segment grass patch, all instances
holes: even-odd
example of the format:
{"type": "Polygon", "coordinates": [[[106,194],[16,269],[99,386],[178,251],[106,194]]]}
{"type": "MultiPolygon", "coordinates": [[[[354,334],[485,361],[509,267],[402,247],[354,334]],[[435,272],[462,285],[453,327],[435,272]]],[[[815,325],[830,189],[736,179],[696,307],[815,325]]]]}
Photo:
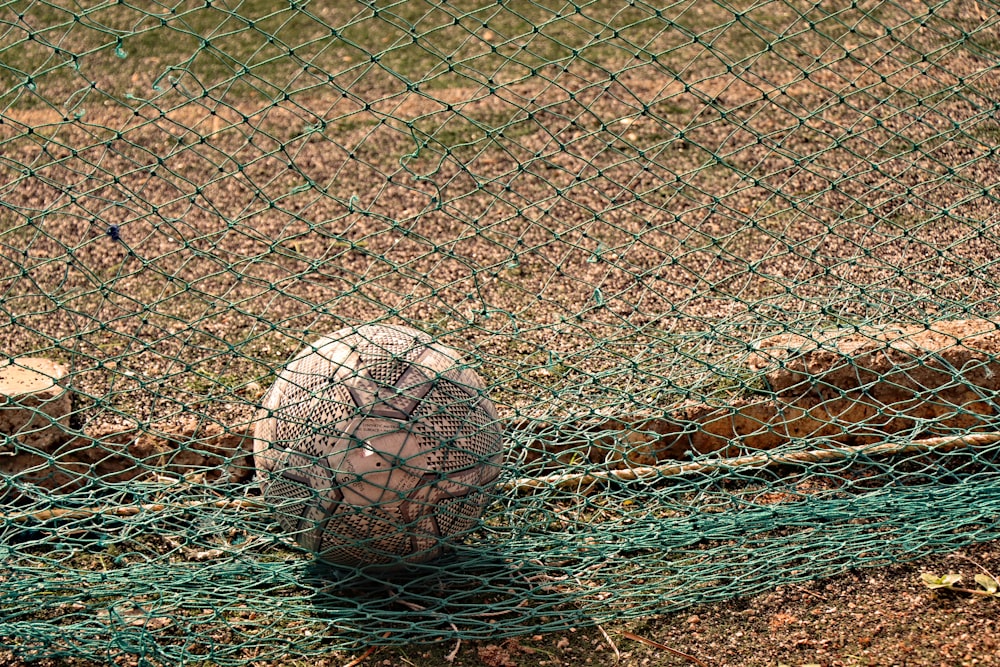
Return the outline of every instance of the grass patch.
{"type": "Polygon", "coordinates": [[[679,66],[693,55],[723,36],[734,61],[766,48],[767,40],[754,33],[764,24],[783,20],[751,10],[754,19],[735,21],[733,12],[713,4],[696,13],[683,6],[660,10],[638,3],[626,7],[594,2],[576,6],[551,1],[503,4],[472,2],[438,3],[421,0],[364,6],[351,2],[326,3],[321,7],[276,0],[258,0],[142,9],[119,3],[85,7],[63,0],[43,4],[24,0],[7,4],[3,10],[11,27],[0,39],[0,84],[6,92],[0,101],[26,108],[59,105],[70,108],[111,99],[131,106],[175,88],[186,96],[278,101],[301,92],[346,85],[374,69],[391,82],[390,87],[439,89],[473,85],[500,86],[548,73],[554,65],[572,65],[584,71],[612,71],[636,60],[679,66]]]}

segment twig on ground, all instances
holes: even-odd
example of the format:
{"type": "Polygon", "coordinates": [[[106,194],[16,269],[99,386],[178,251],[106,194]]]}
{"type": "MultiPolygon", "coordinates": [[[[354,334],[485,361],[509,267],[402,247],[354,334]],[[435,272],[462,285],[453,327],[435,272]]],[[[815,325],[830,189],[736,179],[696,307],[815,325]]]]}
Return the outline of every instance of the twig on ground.
{"type": "MultiPolygon", "coordinates": [[[[444,660],[449,663],[453,663],[458,654],[459,650],[461,646],[461,639],[456,637],[456,643],[452,650],[448,654],[444,656],[444,660]]],[[[457,628],[452,627],[457,633],[457,628]]]]}
{"type": "Polygon", "coordinates": [[[791,586],[802,593],[813,597],[822,601],[826,601],[829,599],[824,596],[809,590],[803,587],[798,585],[792,584],[791,586]]]}
{"type": "Polygon", "coordinates": [[[951,554],[951,557],[967,561],[968,562],[976,567],[985,574],[993,579],[997,579],[997,577],[980,563],[968,557],[961,554],[951,554]]]}
{"type": "Polygon", "coordinates": [[[945,589],[954,592],[967,594],[984,597],[997,597],[996,593],[980,589],[972,589],[961,587],[952,586],[945,589]]]}
{"type": "MultiPolygon", "coordinates": [[[[374,654],[376,650],[378,650],[379,646],[373,645],[368,648],[359,656],[344,664],[342,667],[356,667],[374,654]]],[[[391,631],[386,631],[382,636],[383,639],[387,638],[391,635],[391,631]]]]}
{"type": "Polygon", "coordinates": [[[127,517],[142,514],[156,513],[178,509],[187,511],[192,509],[210,507],[220,509],[267,509],[265,504],[249,499],[232,499],[234,500],[202,501],[193,501],[174,503],[149,503],[137,505],[105,506],[86,507],[71,509],[52,509],[14,514],[0,514],[0,521],[19,523],[30,521],[70,520],[92,518],[102,516],[127,517]]]}
{"type": "Polygon", "coordinates": [[[695,657],[657,642],[630,632],[622,632],[623,636],[629,639],[643,643],[660,650],[666,651],[674,655],[704,667],[708,667],[707,664],[695,657]]]}
{"type": "Polygon", "coordinates": [[[612,650],[615,656],[614,664],[618,664],[621,659],[621,654],[617,646],[610,636],[603,627],[602,625],[598,624],[597,627],[612,650]]]}
{"type": "Polygon", "coordinates": [[[503,490],[522,493],[546,489],[571,487],[582,490],[586,487],[595,488],[601,483],[653,480],[695,473],[701,473],[738,468],[763,468],[779,466],[842,460],[859,455],[867,457],[895,456],[909,454],[951,451],[957,449],[985,446],[1000,443],[1000,433],[989,432],[957,436],[934,437],[906,442],[888,442],[871,445],[835,447],[783,453],[766,452],[759,454],[688,463],[674,463],[581,473],[562,473],[539,477],[515,479],[503,485],[503,490]]]}
{"type": "MultiPolygon", "coordinates": [[[[444,656],[444,660],[449,663],[452,663],[456,658],[461,646],[461,640],[457,626],[452,621],[448,620],[448,624],[456,634],[456,643],[452,650],[448,654],[444,656]]],[[[397,597],[395,601],[415,611],[427,611],[427,608],[415,603],[407,601],[397,597]]]]}

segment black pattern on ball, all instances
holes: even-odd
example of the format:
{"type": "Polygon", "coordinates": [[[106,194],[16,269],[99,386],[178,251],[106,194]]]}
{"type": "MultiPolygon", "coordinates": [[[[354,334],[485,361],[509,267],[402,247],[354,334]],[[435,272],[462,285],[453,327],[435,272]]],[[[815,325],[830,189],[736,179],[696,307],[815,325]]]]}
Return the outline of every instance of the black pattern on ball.
{"type": "Polygon", "coordinates": [[[340,330],[301,351],[279,375],[265,397],[254,431],[255,460],[265,501],[272,506],[282,528],[321,559],[339,565],[391,567],[434,559],[477,524],[498,476],[502,459],[502,435],[495,407],[487,397],[481,376],[466,366],[458,352],[435,343],[426,334],[401,326],[370,325],[340,330]]]}

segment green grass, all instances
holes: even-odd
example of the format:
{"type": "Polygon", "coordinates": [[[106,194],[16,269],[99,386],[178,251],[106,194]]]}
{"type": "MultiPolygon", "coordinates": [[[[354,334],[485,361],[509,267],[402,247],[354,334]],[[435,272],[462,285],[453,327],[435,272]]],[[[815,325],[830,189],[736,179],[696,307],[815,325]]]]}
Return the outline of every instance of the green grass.
{"type": "MultiPolygon", "coordinates": [[[[304,92],[323,95],[376,69],[392,89],[440,89],[471,85],[500,86],[538,76],[553,77],[568,65],[594,74],[653,60],[671,71],[703,67],[756,61],[777,49],[782,58],[799,60],[807,55],[801,45],[805,17],[833,41],[849,34],[872,40],[875,21],[854,9],[820,14],[814,6],[796,8],[755,2],[736,3],[731,7],[714,3],[679,3],[663,9],[639,2],[623,6],[616,3],[587,2],[575,5],[553,0],[499,3],[474,0],[447,3],[419,0],[363,4],[343,1],[317,5],[278,0],[188,2],[150,7],[106,2],[85,6],[66,0],[45,3],[17,0],[0,8],[0,18],[13,26],[0,37],[0,103],[45,107],[65,98],[68,107],[109,98],[133,104],[160,95],[174,87],[191,97],[280,100],[304,92]],[[714,58],[701,58],[710,46],[714,58]]],[[[985,39],[977,34],[975,45],[984,48],[985,39]]]]}
{"type": "Polygon", "coordinates": [[[627,7],[593,1],[577,7],[558,1],[497,3],[476,1],[442,3],[419,0],[364,5],[352,2],[301,5],[284,0],[248,0],[241,2],[184,3],[148,8],[116,3],[99,3],[83,8],[69,0],[41,3],[18,0],[0,9],[0,17],[14,26],[0,37],[0,84],[6,91],[0,103],[45,107],[63,98],[71,106],[112,99],[134,105],[177,87],[184,95],[278,100],[304,92],[327,94],[331,86],[346,85],[372,69],[379,70],[391,89],[439,89],[472,85],[499,86],[538,75],[556,76],[567,64],[604,73],[634,61],[686,62],[724,29],[734,60],[767,47],[751,28],[734,23],[731,11],[710,3],[697,13],[682,5],[663,10],[637,3],[627,7]]]}

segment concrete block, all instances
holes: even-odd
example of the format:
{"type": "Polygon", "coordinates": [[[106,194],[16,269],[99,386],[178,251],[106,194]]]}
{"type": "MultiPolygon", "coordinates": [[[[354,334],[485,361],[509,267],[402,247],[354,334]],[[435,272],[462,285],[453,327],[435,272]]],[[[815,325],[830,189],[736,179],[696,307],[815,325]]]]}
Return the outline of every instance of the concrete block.
{"type": "Polygon", "coordinates": [[[17,443],[42,451],[48,451],[69,439],[69,417],[72,409],[70,392],[60,383],[68,371],[64,365],[46,358],[20,357],[10,361],[0,361],[0,436],[4,436],[0,442],[0,451],[10,451],[17,443]]]}

